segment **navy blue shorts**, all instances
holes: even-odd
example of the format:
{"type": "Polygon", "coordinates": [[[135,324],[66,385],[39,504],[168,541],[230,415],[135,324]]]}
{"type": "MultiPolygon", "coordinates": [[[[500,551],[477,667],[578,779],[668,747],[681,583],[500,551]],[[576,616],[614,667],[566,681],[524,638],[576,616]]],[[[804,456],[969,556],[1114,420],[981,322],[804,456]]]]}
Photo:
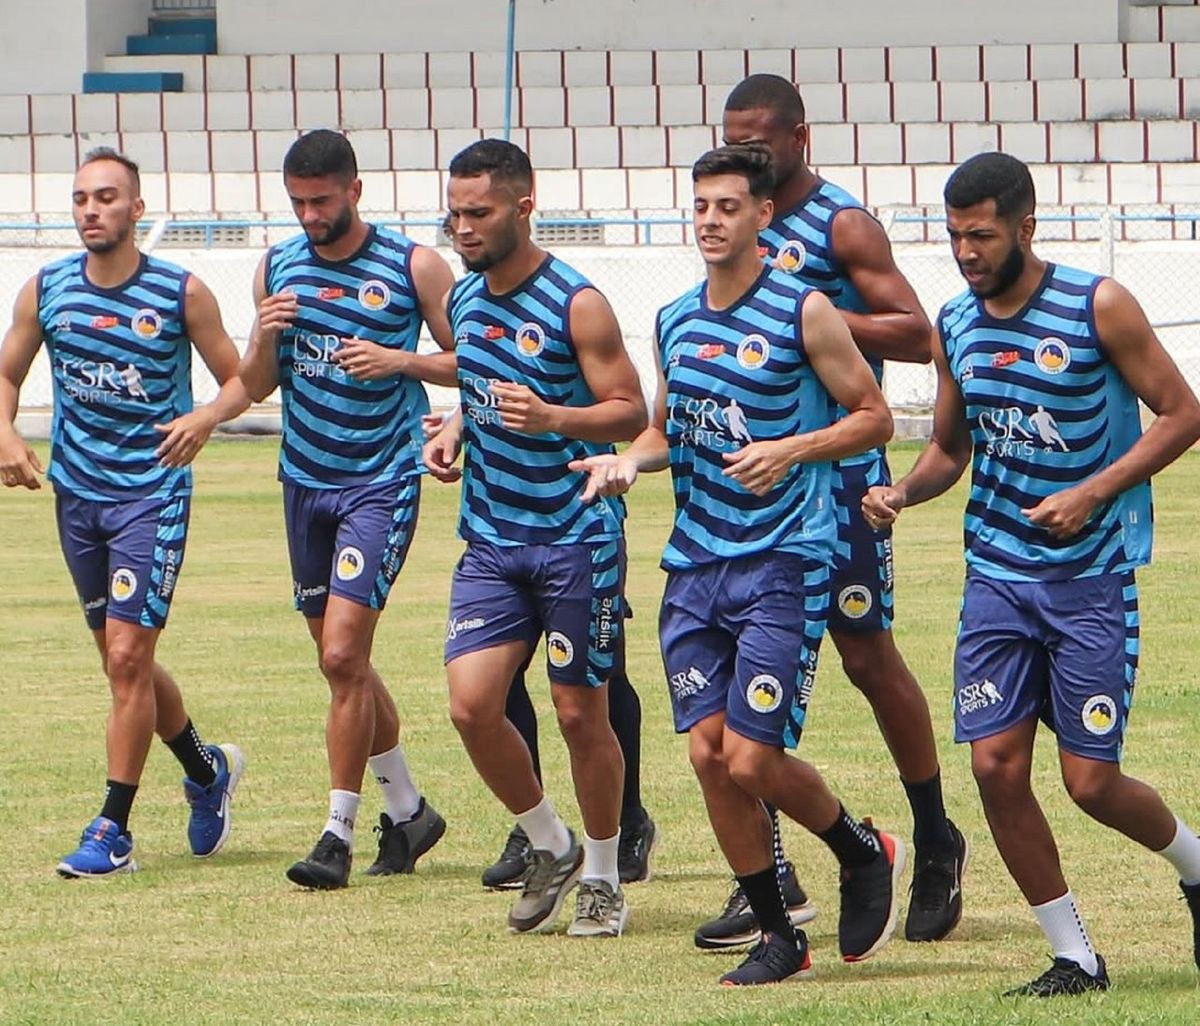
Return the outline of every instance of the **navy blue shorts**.
{"type": "Polygon", "coordinates": [[[56,517],[62,551],[83,607],[89,629],[100,630],[108,617],[155,630],[164,628],[184,556],[190,507],[190,495],[111,503],[96,502],[60,492],[56,494],[56,517]]]}
{"type": "Polygon", "coordinates": [[[549,679],[556,684],[601,686],[610,679],[619,652],[624,613],[622,594],[625,569],[624,540],[590,544],[502,546],[484,542],[471,542],[456,565],[452,580],[449,617],[445,647],[446,664],[458,657],[513,641],[524,641],[532,649],[544,632],[546,639],[546,660],[549,679]]]}
{"type": "Polygon", "coordinates": [[[966,581],[955,659],[955,735],[957,742],[973,741],[999,733],[1033,716],[1041,716],[1055,730],[1060,748],[1083,758],[1119,762],[1135,681],[1139,650],[1139,626],[1136,582],[1131,572],[1056,582],[1009,582],[972,574],[966,581]]]}
{"type": "Polygon", "coordinates": [[[285,523],[292,571],[295,608],[309,618],[323,617],[330,593],[374,610],[383,609],[392,586],[403,564],[415,529],[419,508],[420,478],[414,475],[394,483],[335,489],[311,489],[288,482],[284,483],[285,523]]]}
{"type": "Polygon", "coordinates": [[[833,491],[838,527],[838,536],[831,582],[831,604],[828,626],[834,632],[868,634],[890,630],[894,615],[892,530],[890,526],[878,531],[868,526],[861,512],[862,499],[870,487],[891,484],[891,477],[886,461],[882,459],[871,463],[838,468],[835,473],[833,491]]]}
{"type": "Polygon", "coordinates": [[[712,714],[724,713],[728,727],[743,736],[772,746],[794,748],[799,742],[815,677],[818,653],[829,605],[829,567],[796,554],[771,552],[669,573],[660,615],[660,639],[677,733],[684,733],[712,714]]]}

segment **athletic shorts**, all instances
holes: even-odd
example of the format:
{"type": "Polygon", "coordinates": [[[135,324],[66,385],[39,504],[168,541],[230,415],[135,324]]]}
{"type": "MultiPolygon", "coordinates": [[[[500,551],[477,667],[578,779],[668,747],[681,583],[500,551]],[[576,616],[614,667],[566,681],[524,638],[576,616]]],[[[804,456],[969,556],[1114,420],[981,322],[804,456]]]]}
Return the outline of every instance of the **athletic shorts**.
{"type": "Polygon", "coordinates": [[[868,526],[861,512],[862,499],[870,487],[891,484],[891,476],[885,459],[870,463],[835,469],[833,494],[838,526],[838,537],[830,589],[831,603],[828,626],[832,632],[870,634],[891,629],[894,613],[892,531],[890,526],[878,531],[868,526]]]}
{"type": "Polygon", "coordinates": [[[815,677],[819,647],[825,630],[829,599],[829,566],[795,554],[771,552],[669,573],[659,620],[660,639],[676,730],[682,734],[709,716],[723,712],[728,727],[743,736],[771,746],[793,748],[799,743],[815,677]]]}
{"type": "Polygon", "coordinates": [[[995,735],[1033,716],[1040,716],[1056,731],[1059,747],[1080,757],[1119,762],[1134,688],[1139,649],[1137,589],[1132,572],[1056,582],[1008,582],[971,574],[966,582],[955,657],[955,738],[964,743],[995,735]]]}
{"type": "Polygon", "coordinates": [[[404,563],[415,528],[419,509],[420,478],[414,475],[398,482],[336,489],[314,489],[284,482],[285,523],[292,571],[295,608],[308,618],[322,618],[330,593],[374,610],[383,610],[394,581],[404,563]]]}
{"type": "Polygon", "coordinates": [[[111,503],[97,502],[62,492],[56,493],[56,517],[62,551],[83,607],[88,628],[99,631],[110,618],[153,629],[164,628],[184,556],[190,508],[190,495],[111,503]]]}
{"type": "Polygon", "coordinates": [[[590,544],[505,546],[484,542],[471,542],[456,565],[452,580],[449,617],[445,647],[445,662],[513,641],[523,641],[532,648],[544,633],[548,679],[555,684],[600,686],[607,682],[613,671],[623,625],[624,540],[590,544]]]}

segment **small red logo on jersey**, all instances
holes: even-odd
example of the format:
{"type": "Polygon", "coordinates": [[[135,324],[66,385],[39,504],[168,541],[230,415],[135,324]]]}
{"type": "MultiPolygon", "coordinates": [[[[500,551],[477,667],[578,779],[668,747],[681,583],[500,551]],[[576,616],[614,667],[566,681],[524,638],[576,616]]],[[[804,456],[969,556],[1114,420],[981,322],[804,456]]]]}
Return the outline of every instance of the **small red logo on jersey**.
{"type": "Polygon", "coordinates": [[[483,335],[486,340],[497,340],[504,337],[504,332],[502,327],[495,325],[487,325],[484,330],[483,335]]]}
{"type": "Polygon", "coordinates": [[[757,247],[757,253],[759,258],[763,259],[767,258],[770,254],[769,248],[761,245],[757,247]]]}
{"type": "Polygon", "coordinates": [[[1021,354],[1017,351],[1002,351],[994,354],[992,358],[991,364],[993,368],[1000,368],[1007,367],[1019,361],[1021,354]]]}
{"type": "Polygon", "coordinates": [[[317,298],[320,300],[334,300],[343,298],[345,294],[345,290],[340,287],[323,287],[318,291],[317,298]]]}
{"type": "Polygon", "coordinates": [[[725,350],[724,346],[719,343],[710,343],[702,346],[699,350],[698,355],[699,359],[706,360],[715,359],[724,354],[725,350]]]}
{"type": "Polygon", "coordinates": [[[94,329],[103,329],[115,327],[119,324],[119,320],[116,316],[108,315],[100,315],[92,319],[91,326],[94,329]]]}

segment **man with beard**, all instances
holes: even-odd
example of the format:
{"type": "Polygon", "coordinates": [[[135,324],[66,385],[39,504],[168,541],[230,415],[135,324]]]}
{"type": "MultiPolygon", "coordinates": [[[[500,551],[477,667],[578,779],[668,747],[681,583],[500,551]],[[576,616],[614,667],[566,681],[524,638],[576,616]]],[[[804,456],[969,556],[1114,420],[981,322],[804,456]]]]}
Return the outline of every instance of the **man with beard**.
{"type": "Polygon", "coordinates": [[[230,801],[245,766],[236,745],[205,745],[187,715],[176,681],[155,659],[156,643],[165,624],[184,555],[192,487],[190,464],[217,424],[240,413],[248,403],[236,375],[237,353],[222,324],[217,304],[207,285],[178,266],[140,253],[133,232],[144,211],[138,165],[110,148],[88,152],[73,181],[73,217],[86,252],[52,262],[21,288],[0,354],[0,482],[9,487],[39,488],[40,461],[14,430],[19,390],[43,341],[51,361],[55,404],[49,479],[53,485],[61,546],[109,682],[112,704],[107,726],[107,782],[101,813],[84,829],[79,848],[63,858],[56,869],[65,878],[105,877],[136,870],[128,819],[154,733],[158,733],[184,768],[184,793],[192,809],[187,838],[196,857],[215,855],[230,834],[230,801]],[[193,344],[222,388],[213,403],[193,410],[190,369],[193,344]]]}
{"type": "Polygon", "coordinates": [[[446,823],[418,792],[407,767],[395,704],[370,660],[377,623],[411,542],[418,512],[421,417],[429,408],[422,381],[453,385],[455,363],[442,299],[454,279],[448,265],[434,252],[393,231],[363,222],[356,208],[362,192],[353,148],[341,134],[323,129],[298,138],[284,158],[284,182],[303,233],[268,250],[257,270],[253,289],[259,312],[240,374],[256,401],[281,388],[283,427],[279,465],[296,608],[305,616],[331,696],[325,736],[331,781],[328,819],[312,852],[287,870],[288,879],[307,888],[332,889],[348,885],[362,779],[368,764],[383,792],[385,811],[380,815],[378,855],[367,874],[412,873],[416,860],[441,838],[446,823]],[[415,353],[422,320],[444,351],[427,356],[415,353]]]}
{"type": "Polygon", "coordinates": [[[944,190],[951,248],[969,289],[942,308],[932,342],[938,382],[932,439],[911,472],[894,486],[873,487],[863,500],[863,514],[872,526],[889,526],[904,508],[942,495],[972,464],[971,489],[965,515],[966,579],[955,658],[955,739],[971,744],[972,766],[996,846],[1053,948],[1053,964],[1043,975],[1008,993],[1044,997],[1107,989],[1110,982],[1065,881],[1053,835],[1030,786],[1031,762],[1039,717],[1056,731],[1061,773],[1070,796],[1088,815],[1166,858],[1177,872],[1193,918],[1193,956],[1200,965],[1200,842],[1151,787],[1122,773],[1120,762],[1138,658],[1139,634],[1135,568],[1150,559],[1152,521],[1149,479],[1200,438],[1200,405],[1157,338],[1136,300],[1114,280],[1040,260],[1033,252],[1035,193],[1028,167],[1012,156],[987,152],[962,164],[944,190]],[[1156,415],[1152,426],[1141,432],[1139,399],[1156,415]]]}
{"type": "Polygon", "coordinates": [[[460,533],[468,545],[454,572],[445,655],[450,689],[451,717],[480,776],[514,816],[533,846],[532,864],[507,922],[518,933],[551,929],[568,891],[579,885],[571,936],[621,936],[629,914],[618,875],[623,759],[608,717],[609,686],[623,626],[624,508],[620,499],[583,500],[585,481],[568,466],[636,436],[646,424],[645,403],[615,317],[605,298],[575,270],[534,244],[531,231],[533,175],[526,153],[510,143],[488,138],[465,149],[449,163],[448,203],[454,246],[469,271],[447,297],[456,345],[462,416],[450,418],[425,449],[425,464],[440,479],[457,477],[452,465],[465,442],[460,533]],[[581,845],[559,816],[537,780],[528,746],[504,710],[512,680],[544,634],[553,702],[567,747],[585,834],[581,845]]]}
{"type": "MultiPolygon", "coordinates": [[[[961,880],[968,858],[968,842],[947,816],[943,801],[939,763],[927,701],[893,638],[892,546],[890,532],[869,530],[858,508],[867,488],[891,480],[883,446],[840,459],[834,466],[834,499],[838,513],[838,540],[832,582],[828,629],[849,680],[866,696],[897,768],[912,811],[915,855],[911,897],[904,932],[909,941],[933,941],[945,937],[962,917],[961,880]]],[[[778,75],[755,74],[732,89],[724,105],[723,128],[725,143],[763,142],[771,150],[775,172],[773,221],[758,236],[762,255],[774,267],[823,292],[839,310],[880,383],[884,359],[920,363],[929,362],[929,323],[911,286],[896,267],[885,231],[856,198],[815,174],[805,162],[808,135],[803,102],[795,86],[778,75]]],[[[736,887],[720,916],[696,930],[696,944],[707,949],[752,942],[759,929],[744,895],[736,887]]],[[[815,915],[784,856],[776,833],[781,881],[794,923],[815,915]]]]}

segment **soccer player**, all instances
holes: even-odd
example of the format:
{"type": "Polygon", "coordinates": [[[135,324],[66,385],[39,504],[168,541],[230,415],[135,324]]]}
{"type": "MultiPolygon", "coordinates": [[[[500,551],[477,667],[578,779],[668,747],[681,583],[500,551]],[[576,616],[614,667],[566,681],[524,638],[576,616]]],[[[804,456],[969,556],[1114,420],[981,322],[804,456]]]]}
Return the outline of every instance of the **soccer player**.
{"type": "Polygon", "coordinates": [[[608,685],[623,624],[623,504],[618,500],[583,502],[584,481],[567,467],[570,461],[611,450],[611,442],[635,437],[646,424],[645,403],[615,317],[603,296],[576,271],[535,245],[531,235],[533,174],[526,154],[510,143],[489,138],[466,148],[451,161],[448,200],[455,248],[471,273],[456,284],[448,300],[456,347],[463,416],[451,418],[425,448],[426,464],[437,477],[454,477],[452,463],[465,442],[460,533],[468,545],[454,572],[446,648],[452,718],[481,777],[516,818],[533,847],[533,863],[507,921],[514,933],[550,929],[569,890],[579,882],[572,936],[620,936],[629,914],[617,870],[623,758],[608,717],[608,685]],[[558,815],[534,773],[528,746],[504,712],[510,684],[543,633],[553,702],[567,746],[585,833],[582,846],[558,815]]]}
{"type": "MultiPolygon", "coordinates": [[[[883,446],[838,459],[833,471],[838,523],[838,544],[832,580],[828,629],[848,678],[866,697],[893,758],[913,813],[915,858],[905,935],[909,941],[932,941],[945,937],[961,919],[961,878],[969,856],[967,841],[945,814],[939,764],[927,701],[895,643],[891,627],[894,615],[892,539],[889,531],[873,532],[863,522],[859,504],[867,487],[891,480],[883,446]]],[[[896,267],[884,229],[850,194],[817,176],[805,163],[808,131],[802,99],[794,85],[777,75],[755,74],[734,88],[726,100],[722,125],[725,143],[761,142],[771,148],[775,170],[773,221],[759,234],[763,256],[777,268],[825,294],[841,312],[878,381],[882,383],[883,359],[928,363],[930,325],[910,284],[896,267]]],[[[695,942],[702,947],[741,943],[755,934],[755,924],[747,921],[744,898],[735,891],[723,914],[698,929],[695,942]]],[[[800,904],[791,906],[794,921],[814,915],[790,872],[783,881],[800,904]]]]}
{"type": "Polygon", "coordinates": [[[896,920],[896,887],[906,859],[902,841],[850,816],[813,766],[790,756],[803,728],[825,624],[836,535],[830,461],[886,442],[892,421],[877,383],[840,315],[823,295],[782,270],[765,267],[758,253],[758,235],[772,220],[770,152],[760,146],[728,146],[703,155],[693,168],[695,237],[706,266],[706,280],[660,311],[656,326],[659,384],[653,422],[622,456],[597,457],[574,464],[590,474],[589,494],[616,495],[632,486],[640,472],[671,469],[676,501],[675,522],[661,564],[669,572],[660,617],[660,637],[677,731],[689,733],[689,752],[717,839],[761,928],[761,939],[741,965],[721,978],[726,986],[772,983],[807,972],[811,964],[805,933],[793,927],[779,886],[767,802],[824,839],[841,865],[840,950],[845,961],[859,961],[876,953],[892,935],[896,920]],[[846,412],[833,424],[831,399],[846,412]]]}
{"type": "Polygon", "coordinates": [[[112,704],[107,724],[107,782],[101,812],[83,831],[80,846],[57,865],[64,878],[104,877],[136,870],[129,818],[153,736],[157,732],[184,768],[184,794],[191,807],[187,838],[194,856],[215,855],[230,834],[230,803],[246,762],[236,745],[205,745],[188,716],[177,684],[154,656],[183,563],[192,489],[190,464],[217,424],[240,413],[248,403],[236,377],[237,353],[223,326],[215,298],[204,283],[180,267],[138,251],[133,233],[144,212],[137,163],[108,147],[87,152],[73,182],[72,217],[86,252],[51,262],[21,288],[0,354],[0,482],[9,487],[39,488],[40,461],[14,429],[19,390],[43,341],[51,361],[55,405],[49,470],[62,549],[109,682],[112,704]],[[191,349],[193,345],[221,387],[215,401],[193,410],[191,387],[191,349]]]}
{"type": "Polygon", "coordinates": [[[969,288],[942,308],[932,343],[938,378],[933,435],[911,472],[894,486],[872,487],[862,503],[867,522],[885,528],[905,508],[941,495],[971,466],[971,487],[965,515],[966,582],[955,656],[955,739],[968,743],[985,814],[1001,855],[1053,948],[1053,964],[1043,975],[1009,993],[1044,997],[1106,989],[1110,982],[1063,876],[1055,841],[1029,782],[1038,718],[1053,726],[1066,791],[1088,815],[1165,857],[1176,870],[1193,917],[1194,955],[1200,965],[1200,842],[1149,786],[1123,774],[1120,763],[1139,650],[1138,608],[1134,569],[1150,559],[1152,522],[1149,479],[1200,437],[1200,406],[1130,293],[1111,279],[1045,261],[1034,255],[1035,192],[1028,168],[1014,157],[991,152],[969,159],[953,173],[944,189],[951,249],[969,288]],[[1139,399],[1157,416],[1142,435],[1139,399]]]}
{"type": "Polygon", "coordinates": [[[378,854],[367,874],[412,873],[416,861],[442,837],[446,824],[413,783],[400,741],[397,708],[371,661],[373,638],[390,590],[403,564],[417,522],[421,420],[429,405],[421,381],[453,384],[454,362],[447,320],[440,301],[454,279],[443,258],[399,233],[363,222],[356,208],[362,191],[353,148],[341,133],[320,129],[298,138],[284,158],[284,182],[303,233],[268,250],[257,270],[253,289],[259,313],[240,373],[256,401],[281,388],[283,428],[279,466],[296,607],[306,619],[331,696],[325,736],[331,784],[328,819],[310,854],[287,869],[287,877],[304,888],[333,889],[348,885],[362,781],[368,765],[382,790],[386,810],[380,815],[378,854]],[[415,353],[422,320],[444,351],[428,355],[415,353]]]}

